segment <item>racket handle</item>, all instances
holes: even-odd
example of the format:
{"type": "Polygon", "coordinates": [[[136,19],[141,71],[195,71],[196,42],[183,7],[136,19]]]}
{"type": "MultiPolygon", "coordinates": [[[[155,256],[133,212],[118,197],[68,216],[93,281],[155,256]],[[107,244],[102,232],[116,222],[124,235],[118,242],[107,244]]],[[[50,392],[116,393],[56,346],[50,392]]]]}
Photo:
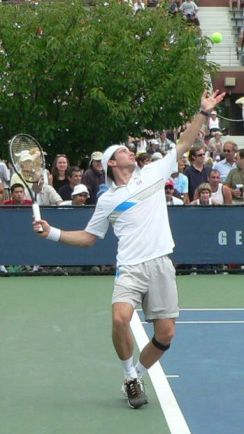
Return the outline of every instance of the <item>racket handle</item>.
{"type": "MultiPolygon", "coordinates": [[[[39,205],[37,203],[33,203],[32,207],[34,220],[35,221],[41,220],[41,217],[39,205]]],[[[43,229],[41,225],[40,224],[38,231],[39,232],[43,232],[43,229]]]]}

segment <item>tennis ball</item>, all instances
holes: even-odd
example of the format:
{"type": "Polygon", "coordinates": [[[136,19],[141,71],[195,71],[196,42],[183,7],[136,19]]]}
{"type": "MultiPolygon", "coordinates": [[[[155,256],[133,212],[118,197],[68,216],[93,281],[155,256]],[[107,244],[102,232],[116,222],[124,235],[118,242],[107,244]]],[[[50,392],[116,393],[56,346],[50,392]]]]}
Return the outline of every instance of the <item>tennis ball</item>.
{"type": "Polygon", "coordinates": [[[210,37],[211,41],[214,43],[221,43],[223,38],[221,33],[218,32],[214,32],[210,37]]]}

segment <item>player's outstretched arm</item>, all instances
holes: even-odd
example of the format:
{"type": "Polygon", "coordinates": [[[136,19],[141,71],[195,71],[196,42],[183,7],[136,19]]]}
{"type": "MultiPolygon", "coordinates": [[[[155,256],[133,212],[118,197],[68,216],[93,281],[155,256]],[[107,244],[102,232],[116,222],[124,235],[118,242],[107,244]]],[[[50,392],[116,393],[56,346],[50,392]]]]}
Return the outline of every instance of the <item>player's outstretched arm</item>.
{"type": "Polygon", "coordinates": [[[225,92],[221,93],[217,90],[210,95],[209,96],[207,91],[204,92],[201,99],[200,110],[198,114],[194,118],[190,124],[182,135],[177,146],[178,159],[182,157],[183,154],[189,150],[196,139],[199,131],[204,123],[206,123],[208,116],[213,109],[222,101],[225,95],[225,92]]]}
{"type": "Polygon", "coordinates": [[[71,231],[64,231],[53,227],[49,225],[47,221],[43,220],[38,221],[33,223],[33,228],[34,232],[38,233],[38,235],[49,240],[58,242],[59,241],[71,245],[83,247],[89,247],[95,244],[97,237],[94,235],[83,230],[71,231]],[[43,230],[42,234],[39,231],[41,223],[43,230]]]}

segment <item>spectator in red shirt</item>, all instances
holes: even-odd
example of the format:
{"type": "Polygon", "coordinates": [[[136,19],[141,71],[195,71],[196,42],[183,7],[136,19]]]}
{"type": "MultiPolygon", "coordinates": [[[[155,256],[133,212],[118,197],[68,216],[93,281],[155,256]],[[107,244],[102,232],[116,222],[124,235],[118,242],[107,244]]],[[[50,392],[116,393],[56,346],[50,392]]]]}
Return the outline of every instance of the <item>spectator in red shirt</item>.
{"type": "Polygon", "coordinates": [[[24,187],[23,185],[19,183],[16,183],[11,186],[11,199],[5,200],[3,202],[4,205],[31,205],[32,203],[33,202],[29,199],[26,199],[25,196],[25,192],[24,187]]]}

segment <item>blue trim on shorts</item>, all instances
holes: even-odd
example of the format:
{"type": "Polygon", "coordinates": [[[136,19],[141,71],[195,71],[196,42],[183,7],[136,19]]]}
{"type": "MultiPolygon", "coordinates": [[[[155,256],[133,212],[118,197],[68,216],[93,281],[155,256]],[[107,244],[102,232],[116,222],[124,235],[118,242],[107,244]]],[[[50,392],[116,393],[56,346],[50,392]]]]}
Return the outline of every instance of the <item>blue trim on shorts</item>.
{"type": "Polygon", "coordinates": [[[120,274],[119,265],[116,269],[115,276],[116,279],[119,278],[120,274]]]}

